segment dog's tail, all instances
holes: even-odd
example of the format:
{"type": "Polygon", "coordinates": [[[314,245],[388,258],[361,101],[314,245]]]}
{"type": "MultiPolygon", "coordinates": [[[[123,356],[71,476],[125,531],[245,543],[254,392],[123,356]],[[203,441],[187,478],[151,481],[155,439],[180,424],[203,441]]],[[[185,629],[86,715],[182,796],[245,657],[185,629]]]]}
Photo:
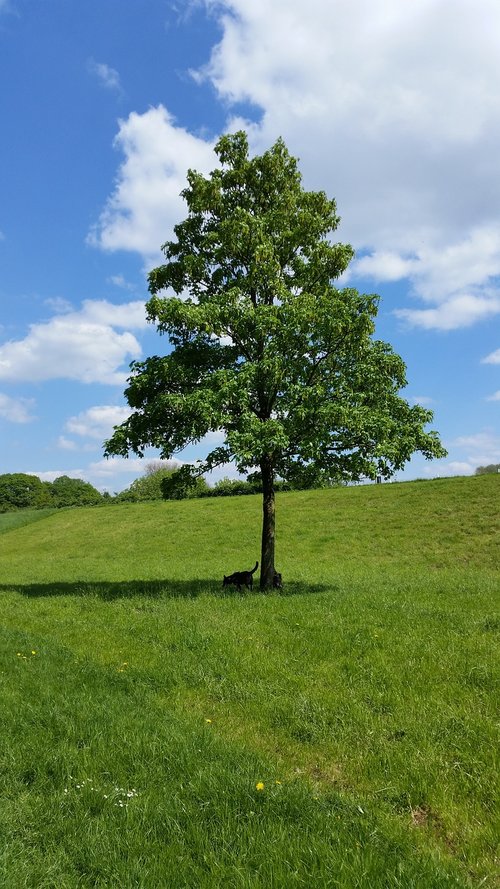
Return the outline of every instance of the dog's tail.
{"type": "Polygon", "coordinates": [[[257,569],[259,564],[258,561],[257,561],[254,568],[252,569],[250,573],[253,574],[257,569]]]}

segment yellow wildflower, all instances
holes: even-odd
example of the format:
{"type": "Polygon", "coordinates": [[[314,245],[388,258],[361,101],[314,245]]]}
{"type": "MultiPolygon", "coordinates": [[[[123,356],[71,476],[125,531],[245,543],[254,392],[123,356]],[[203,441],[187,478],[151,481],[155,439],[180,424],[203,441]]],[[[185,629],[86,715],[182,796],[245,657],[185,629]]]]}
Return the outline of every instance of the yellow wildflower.
{"type": "Polygon", "coordinates": [[[256,789],[259,791],[263,791],[265,786],[263,782],[260,781],[256,783],[256,789]]]}

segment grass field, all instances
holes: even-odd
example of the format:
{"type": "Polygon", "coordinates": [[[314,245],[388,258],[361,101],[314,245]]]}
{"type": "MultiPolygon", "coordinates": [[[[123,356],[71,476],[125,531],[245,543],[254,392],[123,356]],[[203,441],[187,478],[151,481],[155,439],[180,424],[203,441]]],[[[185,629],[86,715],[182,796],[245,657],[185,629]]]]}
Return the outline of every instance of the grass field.
{"type": "Polygon", "coordinates": [[[258,496],[64,510],[20,526],[0,522],[1,639],[0,652],[0,885],[6,889],[70,889],[96,887],[159,889],[269,889],[494,887],[500,885],[499,711],[500,476],[475,477],[282,494],[277,501],[277,568],[283,573],[285,589],[268,594],[221,590],[222,574],[252,566],[259,556],[261,502],[258,496]]]}

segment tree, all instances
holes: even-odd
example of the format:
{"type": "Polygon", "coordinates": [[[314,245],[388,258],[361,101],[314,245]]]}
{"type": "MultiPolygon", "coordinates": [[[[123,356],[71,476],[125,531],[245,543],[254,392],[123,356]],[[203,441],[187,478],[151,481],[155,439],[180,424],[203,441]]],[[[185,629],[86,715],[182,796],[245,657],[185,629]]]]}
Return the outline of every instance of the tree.
{"type": "Polygon", "coordinates": [[[40,508],[51,505],[51,498],[44,484],[37,476],[21,473],[0,474],[0,512],[5,512],[23,508],[40,508]]]}
{"type": "Polygon", "coordinates": [[[185,464],[179,468],[173,471],[168,475],[164,477],[161,483],[162,498],[170,500],[176,500],[206,496],[211,492],[206,481],[199,473],[196,467],[190,464],[185,464]]]}
{"type": "Polygon", "coordinates": [[[95,505],[102,502],[103,496],[95,487],[81,479],[73,478],[64,475],[56,478],[49,487],[51,497],[53,502],[57,507],[82,506],[95,505]]]}
{"type": "Polygon", "coordinates": [[[142,502],[142,501],[163,500],[163,495],[161,485],[164,478],[172,475],[173,468],[167,468],[165,465],[153,471],[146,467],[145,474],[133,481],[129,488],[119,494],[117,499],[121,501],[142,502]]]}
{"type": "Polygon", "coordinates": [[[492,474],[500,472],[500,464],[489,464],[484,466],[478,466],[475,471],[475,475],[492,474]]]}
{"type": "Polygon", "coordinates": [[[210,490],[204,478],[193,476],[192,467],[187,464],[176,470],[176,465],[167,461],[152,461],[145,466],[145,472],[143,476],[134,480],[128,489],[120,493],[117,497],[118,501],[136,502],[169,499],[184,499],[190,497],[202,496],[210,490]]]}
{"type": "Polygon", "coordinates": [[[161,334],[168,334],[172,352],[134,363],[125,394],[133,412],[105,445],[107,455],[143,454],[145,446],[156,446],[165,459],[214,430],[222,431],[225,442],[208,453],[202,471],[233,461],[241,473],[257,468],[262,478],[263,508],[260,588],[272,587],[275,553],[275,479],[302,476],[311,467],[335,480],[392,475],[418,450],[428,458],[445,455],[436,432],[424,431],[433,414],[419,405],[411,407],[398,393],[406,384],[404,361],[387,344],[373,338],[378,296],[360,294],[352,288],[337,289],[332,282],[346,269],[354,254],[351,247],[328,240],[339,223],[335,203],[323,193],[303,190],[297,164],[281,139],[261,156],[250,158],[246,133],[222,136],[215,149],[220,165],[207,177],[189,169],[183,196],[187,205],[187,218],[175,227],[175,239],[163,245],[166,263],[150,271],[147,315],[161,334]]]}

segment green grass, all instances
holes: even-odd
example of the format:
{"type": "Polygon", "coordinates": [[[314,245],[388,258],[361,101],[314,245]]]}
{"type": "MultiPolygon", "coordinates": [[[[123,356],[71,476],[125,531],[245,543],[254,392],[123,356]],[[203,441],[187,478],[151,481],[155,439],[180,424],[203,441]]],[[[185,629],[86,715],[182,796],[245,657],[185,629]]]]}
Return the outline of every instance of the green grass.
{"type": "Polygon", "coordinates": [[[22,509],[17,511],[0,513],[0,534],[7,532],[39,520],[44,518],[54,513],[55,509],[49,508],[36,510],[22,509]]]}
{"type": "Polygon", "coordinates": [[[221,589],[222,574],[255,564],[260,533],[260,497],[249,497],[66,510],[3,534],[0,553],[2,616],[0,656],[0,883],[5,889],[99,887],[279,889],[337,887],[370,889],[497,886],[500,807],[498,784],[499,477],[482,477],[284,494],[278,498],[278,564],[286,582],[282,592],[242,594],[221,589]]]}

